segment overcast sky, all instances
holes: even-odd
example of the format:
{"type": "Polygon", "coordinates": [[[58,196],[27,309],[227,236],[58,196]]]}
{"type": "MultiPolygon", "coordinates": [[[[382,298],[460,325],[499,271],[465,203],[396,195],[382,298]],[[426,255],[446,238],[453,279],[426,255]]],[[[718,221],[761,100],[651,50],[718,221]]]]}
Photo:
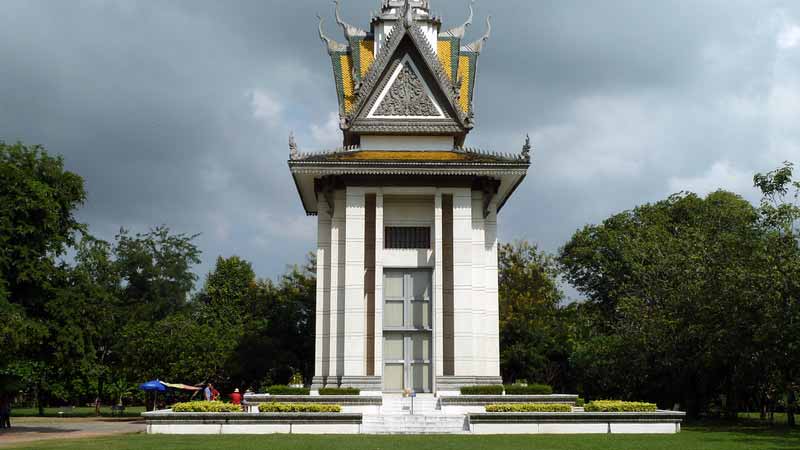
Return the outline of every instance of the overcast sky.
{"type": "MultiPolygon", "coordinates": [[[[275,277],[314,248],[316,220],[305,215],[286,165],[288,132],[294,130],[302,150],[317,150],[340,145],[331,62],[317,36],[315,13],[328,16],[328,34],[342,36],[332,19],[332,5],[328,0],[242,1],[0,0],[0,140],[41,144],[64,157],[68,168],[85,177],[89,197],[79,215],[95,235],[110,240],[121,226],[138,232],[163,223],[178,232],[198,233],[204,261],[197,271],[204,276],[218,255],[239,255],[251,261],[260,277],[275,277]]],[[[528,132],[536,148],[529,176],[501,214],[501,239],[527,239],[555,252],[582,225],[598,222],[611,214],[685,190],[705,193],[722,187],[758,200],[751,186],[753,172],[771,170],[785,160],[800,161],[800,2],[793,0],[577,1],[477,0],[476,22],[466,37],[473,40],[483,33],[483,16],[493,14],[495,31],[480,60],[475,104],[477,125],[466,144],[503,152],[519,151],[528,132]]],[[[431,0],[432,8],[450,27],[466,19],[468,0],[431,0]]],[[[366,27],[378,0],[342,0],[347,21],[366,27]]]]}

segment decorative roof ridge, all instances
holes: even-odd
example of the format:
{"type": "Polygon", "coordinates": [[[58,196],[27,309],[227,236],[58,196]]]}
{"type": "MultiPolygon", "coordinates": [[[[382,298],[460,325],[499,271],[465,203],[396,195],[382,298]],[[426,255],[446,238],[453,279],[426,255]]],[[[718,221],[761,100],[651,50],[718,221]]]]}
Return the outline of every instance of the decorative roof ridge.
{"type": "Polygon", "coordinates": [[[404,36],[409,35],[422,56],[425,62],[436,78],[440,88],[446,95],[462,126],[468,129],[473,127],[470,116],[460,108],[458,98],[459,92],[447,75],[433,48],[418,26],[414,24],[413,16],[409,14],[408,1],[404,9],[405,16],[403,26],[395,26],[387,36],[384,44],[358,89],[356,93],[356,101],[350,112],[344,116],[343,129],[349,128],[352,121],[364,106],[377,83],[381,74],[385,71],[390,59],[394,55],[404,36]]]}
{"type": "Polygon", "coordinates": [[[339,147],[332,149],[316,152],[299,152],[297,144],[293,132],[290,132],[289,139],[290,161],[297,161],[310,158],[322,156],[327,156],[342,153],[352,152],[360,150],[360,145],[355,145],[339,147]]]}
{"type": "MultiPolygon", "coordinates": [[[[525,146],[521,154],[507,153],[503,153],[485,150],[474,147],[456,147],[454,151],[480,156],[484,156],[501,159],[514,162],[530,162],[530,158],[529,149],[526,153],[525,146]]],[[[529,145],[529,142],[525,145],[529,145]]]]}

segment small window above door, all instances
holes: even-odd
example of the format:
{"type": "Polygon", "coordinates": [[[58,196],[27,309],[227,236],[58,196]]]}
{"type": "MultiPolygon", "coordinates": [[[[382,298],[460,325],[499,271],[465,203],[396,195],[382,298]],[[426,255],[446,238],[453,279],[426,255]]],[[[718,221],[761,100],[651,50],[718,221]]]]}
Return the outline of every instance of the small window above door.
{"type": "Polygon", "coordinates": [[[386,227],[385,232],[384,245],[385,249],[431,249],[431,231],[430,227],[386,227]]]}

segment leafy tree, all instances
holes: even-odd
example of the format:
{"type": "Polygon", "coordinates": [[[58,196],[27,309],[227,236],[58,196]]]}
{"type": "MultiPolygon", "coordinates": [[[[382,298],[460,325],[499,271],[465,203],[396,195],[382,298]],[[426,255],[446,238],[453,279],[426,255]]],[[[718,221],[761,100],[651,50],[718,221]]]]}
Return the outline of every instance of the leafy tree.
{"type": "Polygon", "coordinates": [[[670,408],[675,402],[685,405],[693,416],[707,408],[708,402],[724,397],[724,406],[731,415],[754,391],[759,367],[764,363],[761,343],[756,338],[758,325],[765,322],[764,309],[774,294],[763,229],[759,226],[757,209],[741,198],[721,190],[703,199],[693,194],[675,195],[666,200],[616,215],[597,226],[589,226],[578,232],[565,246],[559,258],[566,276],[588,299],[579,316],[588,319],[578,327],[578,341],[573,359],[583,381],[583,388],[589,397],[615,396],[653,400],[670,408]]]}
{"type": "Polygon", "coordinates": [[[768,262],[774,272],[773,284],[776,288],[775,300],[769,304],[766,310],[768,317],[760,331],[760,336],[765,343],[766,357],[770,364],[765,367],[765,378],[769,387],[762,389],[768,394],[763,396],[769,399],[769,394],[782,393],[786,395],[788,421],[793,427],[796,423],[797,393],[800,387],[800,337],[796,331],[800,322],[800,202],[800,181],[793,181],[794,166],[790,163],[785,163],[782,167],[768,173],[755,175],[754,183],[763,193],[760,210],[762,223],[769,233],[768,252],[770,256],[768,262]]]}
{"type": "Polygon", "coordinates": [[[244,335],[236,351],[235,360],[241,364],[231,375],[242,385],[257,388],[264,384],[287,384],[295,371],[301,371],[308,383],[313,375],[316,287],[315,260],[311,257],[305,266],[292,268],[277,283],[267,280],[258,282],[257,291],[251,302],[246,305],[244,314],[249,318],[244,335]]]}
{"type": "Polygon", "coordinates": [[[563,295],[557,285],[557,267],[553,258],[541,252],[532,244],[523,241],[500,246],[499,253],[500,340],[502,373],[505,380],[512,382],[522,379],[530,381],[546,382],[566,390],[569,348],[567,322],[562,320],[566,310],[561,309],[563,295]]]}
{"type": "Polygon", "coordinates": [[[191,270],[193,266],[200,263],[200,252],[193,242],[198,235],[172,234],[166,226],[159,226],[147,233],[131,236],[127,230],[122,229],[116,238],[114,253],[119,273],[124,283],[122,296],[126,303],[125,307],[130,321],[137,322],[154,322],[178,311],[185,306],[197,277],[191,270]]]}
{"type": "Polygon", "coordinates": [[[75,210],[84,202],[86,195],[81,177],[64,169],[63,160],[59,157],[52,157],[42,147],[20,144],[10,145],[0,142],[0,213],[0,325],[2,331],[3,357],[0,361],[0,371],[34,386],[41,404],[42,396],[55,369],[49,345],[51,324],[48,303],[56,294],[57,284],[63,275],[58,259],[74,243],[75,235],[86,228],[74,217],[75,210]]]}

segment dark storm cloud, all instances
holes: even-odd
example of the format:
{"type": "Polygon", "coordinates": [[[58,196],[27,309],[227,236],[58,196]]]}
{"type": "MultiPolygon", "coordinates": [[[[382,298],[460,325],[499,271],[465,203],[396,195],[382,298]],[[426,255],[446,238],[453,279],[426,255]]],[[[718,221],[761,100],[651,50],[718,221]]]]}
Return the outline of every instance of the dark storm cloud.
{"type": "MultiPolygon", "coordinates": [[[[40,143],[65,156],[69,168],[85,176],[90,198],[80,215],[100,237],[111,238],[121,225],[140,231],[162,222],[177,231],[201,234],[205,273],[217,255],[238,254],[253,261],[259,275],[274,276],[314,247],[314,219],[304,217],[285,164],[287,132],[294,130],[302,147],[309,150],[336,144],[336,104],[329,60],[316,36],[315,12],[331,15],[328,1],[177,1],[143,2],[107,0],[59,1],[6,0],[0,4],[0,140],[40,143]]],[[[476,105],[478,126],[469,144],[501,151],[517,151],[529,131],[537,149],[530,176],[502,214],[502,239],[527,238],[555,251],[576,228],[642,202],[656,200],[682,188],[706,192],[721,186],[756,198],[749,186],[752,172],[766,170],[786,159],[800,160],[800,135],[795,124],[800,112],[800,10],[794,1],[566,1],[538,2],[518,1],[479,2],[470,38],[483,34],[483,16],[492,13],[495,32],[480,60],[476,105]]],[[[432,7],[451,26],[466,18],[467,0],[433,0],[432,7]]],[[[376,1],[348,0],[342,5],[349,22],[366,24],[376,1]]],[[[339,36],[339,29],[328,19],[328,33],[339,36]]]]}

